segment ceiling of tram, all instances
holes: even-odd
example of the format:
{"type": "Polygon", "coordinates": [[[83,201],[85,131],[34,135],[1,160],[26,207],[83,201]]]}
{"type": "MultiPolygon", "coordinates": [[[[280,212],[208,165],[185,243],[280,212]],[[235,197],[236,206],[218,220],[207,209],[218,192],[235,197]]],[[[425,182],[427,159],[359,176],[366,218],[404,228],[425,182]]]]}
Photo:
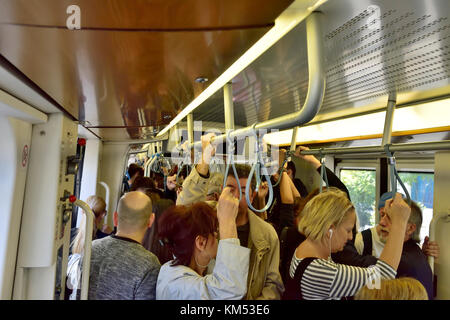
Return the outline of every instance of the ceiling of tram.
{"type": "MultiPolygon", "coordinates": [[[[260,1],[226,0],[217,1],[203,0],[136,0],[132,1],[68,0],[0,0],[0,54],[73,116],[96,134],[106,140],[148,139],[163,128],[272,26],[275,19],[292,1],[260,1]],[[66,7],[72,4],[81,6],[82,30],[72,31],[66,29],[66,7]],[[202,84],[194,81],[198,77],[207,77],[210,81],[202,84]]],[[[327,76],[326,92],[321,110],[313,122],[379,110],[385,107],[389,92],[396,91],[399,105],[450,95],[450,2],[446,0],[329,0],[319,8],[324,14],[323,31],[327,76]]],[[[299,110],[305,101],[308,87],[308,75],[305,22],[303,21],[232,80],[235,121],[237,127],[250,125],[299,110]]],[[[219,90],[193,111],[193,119],[211,124],[224,122],[223,90],[219,90]]]]}
{"type": "Polygon", "coordinates": [[[213,81],[255,42],[272,27],[276,18],[293,0],[272,1],[266,0],[257,2],[250,0],[188,0],[184,1],[168,0],[105,1],[89,0],[54,1],[50,0],[0,0],[0,54],[47,94],[62,108],[105,140],[149,139],[169,122],[175,115],[204,90],[207,85],[194,81],[199,77],[205,77],[213,81]],[[70,30],[65,26],[69,15],[65,12],[69,5],[79,5],[81,12],[81,30],[70,30]]]}
{"type": "MultiPolygon", "coordinates": [[[[323,37],[327,70],[326,90],[324,100],[319,115],[313,121],[318,121],[330,115],[328,119],[341,116],[378,110],[386,106],[389,92],[396,91],[398,104],[404,104],[450,94],[450,21],[448,15],[450,11],[450,2],[446,0],[422,1],[423,0],[375,1],[334,0],[324,3],[319,10],[324,13],[323,26],[323,37]]],[[[233,97],[236,126],[247,126],[297,111],[302,107],[306,97],[308,86],[308,75],[305,22],[302,22],[275,45],[233,79],[233,97]]],[[[214,95],[194,111],[194,120],[224,122],[223,99],[223,90],[214,95]]]]}

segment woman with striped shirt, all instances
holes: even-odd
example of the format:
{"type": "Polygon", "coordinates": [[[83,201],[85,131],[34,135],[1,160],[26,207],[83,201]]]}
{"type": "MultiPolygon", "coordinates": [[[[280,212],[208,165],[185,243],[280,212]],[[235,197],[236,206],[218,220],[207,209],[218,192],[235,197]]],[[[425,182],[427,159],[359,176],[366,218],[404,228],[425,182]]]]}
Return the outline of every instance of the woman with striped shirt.
{"type": "Polygon", "coordinates": [[[299,286],[299,298],[315,300],[338,299],[355,295],[360,289],[366,285],[370,286],[377,283],[377,279],[391,279],[395,278],[398,265],[400,260],[406,226],[410,213],[410,208],[403,200],[400,194],[387,202],[387,213],[392,221],[392,226],[395,230],[390,236],[378,261],[374,266],[363,268],[334,263],[331,259],[331,253],[342,251],[347,241],[352,240],[352,230],[356,220],[356,215],[354,207],[345,193],[335,188],[329,188],[328,190],[316,196],[305,206],[303,216],[299,224],[299,231],[306,236],[306,240],[298,246],[292,259],[290,269],[290,277],[296,281],[295,286],[299,286]]]}

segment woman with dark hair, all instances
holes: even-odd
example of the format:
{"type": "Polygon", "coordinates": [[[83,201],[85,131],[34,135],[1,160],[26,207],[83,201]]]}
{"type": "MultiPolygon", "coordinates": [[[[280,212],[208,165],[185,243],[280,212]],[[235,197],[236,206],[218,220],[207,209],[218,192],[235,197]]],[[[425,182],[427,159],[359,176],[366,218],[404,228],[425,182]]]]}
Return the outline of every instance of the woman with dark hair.
{"type": "Polygon", "coordinates": [[[159,236],[172,252],[174,259],[166,263],[162,266],[158,277],[156,291],[156,300],[166,300],[182,299],[189,300],[215,300],[240,299],[245,296],[247,289],[247,279],[249,266],[250,250],[241,246],[237,235],[236,220],[239,202],[232,194],[229,188],[225,188],[218,201],[217,212],[206,203],[198,202],[188,206],[177,206],[169,208],[162,216],[159,222],[159,236]],[[209,264],[216,258],[214,267],[209,264]]]}

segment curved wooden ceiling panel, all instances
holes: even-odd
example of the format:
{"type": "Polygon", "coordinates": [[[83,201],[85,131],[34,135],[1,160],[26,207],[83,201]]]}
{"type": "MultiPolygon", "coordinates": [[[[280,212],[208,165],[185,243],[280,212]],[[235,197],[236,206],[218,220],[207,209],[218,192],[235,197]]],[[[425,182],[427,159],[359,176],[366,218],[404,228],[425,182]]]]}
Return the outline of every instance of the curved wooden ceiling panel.
{"type": "Polygon", "coordinates": [[[275,19],[292,1],[259,1],[256,8],[254,1],[210,1],[206,0],[168,1],[100,1],[0,0],[0,52],[4,57],[53,98],[67,111],[87,127],[112,128],[98,131],[102,138],[108,139],[122,134],[107,134],[115,127],[120,132],[126,132],[122,139],[134,139],[149,138],[171,119],[208,85],[196,83],[195,79],[200,76],[206,77],[212,81],[217,77],[268,30],[275,19]],[[65,26],[66,14],[65,9],[73,3],[81,7],[81,30],[70,31],[65,26]]]}
{"type": "Polygon", "coordinates": [[[79,5],[82,16],[82,28],[150,29],[173,30],[224,28],[238,28],[256,26],[268,26],[293,0],[262,0],[258,1],[230,0],[97,0],[0,0],[0,23],[21,24],[40,26],[56,26],[65,27],[68,16],[66,12],[67,7],[71,5],[79,5]]]}

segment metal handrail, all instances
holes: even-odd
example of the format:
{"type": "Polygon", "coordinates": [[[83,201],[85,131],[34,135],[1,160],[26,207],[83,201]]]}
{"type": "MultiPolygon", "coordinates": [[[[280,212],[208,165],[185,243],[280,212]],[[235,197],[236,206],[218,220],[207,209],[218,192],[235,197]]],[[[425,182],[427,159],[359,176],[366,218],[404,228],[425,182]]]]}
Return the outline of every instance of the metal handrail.
{"type": "MultiPolygon", "coordinates": [[[[329,154],[333,155],[354,154],[377,153],[385,153],[385,146],[368,146],[366,147],[358,147],[336,148],[329,148],[317,149],[303,150],[299,152],[303,155],[319,155],[321,151],[325,155],[329,154]]],[[[398,151],[427,151],[446,150],[450,150],[450,140],[443,140],[445,141],[433,142],[410,143],[400,144],[390,144],[388,148],[391,152],[398,151]]]]}
{"type": "MultiPolygon", "coordinates": [[[[326,69],[324,57],[323,41],[323,37],[320,19],[322,13],[318,12],[313,12],[306,19],[307,46],[309,85],[305,101],[303,106],[299,111],[262,122],[250,126],[229,132],[230,138],[251,135],[254,129],[276,129],[280,130],[292,128],[307,123],[313,119],[320,110],[325,93],[326,79],[326,69]]],[[[226,141],[228,133],[216,136],[211,139],[211,143],[220,143],[226,141]]],[[[189,148],[201,148],[201,141],[189,144],[189,148]]]]}

